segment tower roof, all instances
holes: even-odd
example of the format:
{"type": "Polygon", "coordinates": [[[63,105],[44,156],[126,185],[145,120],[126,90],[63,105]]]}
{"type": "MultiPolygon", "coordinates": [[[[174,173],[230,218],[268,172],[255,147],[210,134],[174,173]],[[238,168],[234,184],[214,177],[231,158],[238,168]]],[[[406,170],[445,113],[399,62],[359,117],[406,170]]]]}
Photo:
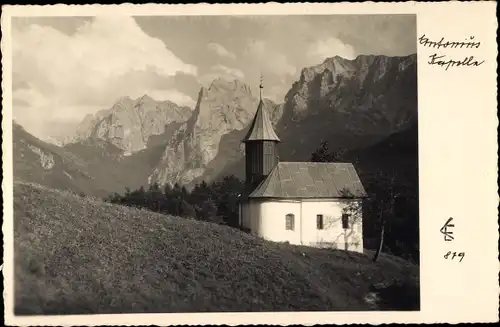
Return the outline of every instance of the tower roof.
{"type": "Polygon", "coordinates": [[[262,99],[261,99],[259,103],[258,108],[253,120],[250,128],[247,134],[243,140],[243,142],[260,140],[265,141],[273,141],[280,142],[280,140],[276,134],[273,127],[262,99]]]}
{"type": "Polygon", "coordinates": [[[261,140],[262,141],[273,141],[280,142],[280,140],[276,134],[270,120],[262,98],[262,91],[263,87],[262,82],[262,76],[261,79],[261,84],[259,85],[260,91],[260,99],[257,110],[249,130],[243,141],[244,142],[261,140]]]}

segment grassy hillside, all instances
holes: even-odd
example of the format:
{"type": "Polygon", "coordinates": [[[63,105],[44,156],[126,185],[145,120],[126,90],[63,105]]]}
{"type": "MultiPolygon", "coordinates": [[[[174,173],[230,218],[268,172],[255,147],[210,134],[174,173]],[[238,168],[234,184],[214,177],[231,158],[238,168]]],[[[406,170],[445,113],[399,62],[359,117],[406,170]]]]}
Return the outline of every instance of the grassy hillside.
{"type": "Polygon", "coordinates": [[[378,263],[371,263],[371,256],[327,249],[317,249],[267,242],[229,227],[157,214],[151,212],[104,203],[98,200],[78,197],[65,192],[50,190],[40,186],[17,182],[14,187],[15,277],[15,314],[50,314],[225,311],[418,309],[418,268],[395,257],[383,256],[378,263]],[[403,282],[403,287],[393,287],[392,298],[380,293],[381,301],[376,305],[368,303],[365,298],[377,282],[392,283],[397,281],[403,282]]]}

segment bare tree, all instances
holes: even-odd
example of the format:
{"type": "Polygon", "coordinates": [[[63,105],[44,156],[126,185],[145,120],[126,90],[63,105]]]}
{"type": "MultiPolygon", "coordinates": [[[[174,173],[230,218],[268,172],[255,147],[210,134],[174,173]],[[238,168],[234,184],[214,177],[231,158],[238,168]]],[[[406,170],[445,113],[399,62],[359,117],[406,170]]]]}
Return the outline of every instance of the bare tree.
{"type": "Polygon", "coordinates": [[[349,241],[355,233],[355,228],[362,220],[363,213],[362,200],[354,196],[354,194],[350,190],[343,188],[345,189],[340,190],[341,196],[342,194],[341,202],[343,202],[342,209],[342,214],[347,215],[348,219],[348,228],[344,231],[345,245],[345,251],[349,250],[349,241]]]}
{"type": "MultiPolygon", "coordinates": [[[[317,242],[325,246],[336,248],[340,238],[344,235],[344,250],[348,252],[350,241],[356,237],[356,228],[361,221],[362,217],[362,200],[356,197],[347,189],[342,189],[340,192],[341,196],[340,200],[342,209],[340,213],[348,215],[348,228],[344,230],[344,233],[339,235],[334,241],[321,239],[317,242]]],[[[333,227],[340,223],[343,217],[326,216],[325,228],[328,229],[333,227]]],[[[361,238],[361,235],[357,236],[361,238]]]]}
{"type": "MultiPolygon", "coordinates": [[[[347,245],[349,237],[353,235],[355,222],[363,216],[373,218],[369,220],[369,225],[379,237],[375,236],[378,242],[373,261],[377,261],[384,248],[385,243],[392,247],[391,251],[399,246],[394,246],[393,241],[397,239],[398,235],[394,235],[393,227],[401,224],[401,220],[397,220],[403,218],[408,219],[410,223],[416,221],[411,217],[414,213],[415,202],[417,202],[417,213],[418,211],[418,191],[414,190],[416,181],[411,180],[412,172],[409,177],[403,173],[398,175],[399,168],[384,165],[384,169],[379,168],[376,172],[366,166],[356,167],[370,196],[361,203],[345,190],[343,190],[345,193],[341,201],[345,202],[343,212],[349,214],[350,228],[350,232],[346,231],[344,234],[347,245]],[[405,211],[401,217],[396,217],[396,204],[399,204],[399,197],[405,204],[405,211]]],[[[316,162],[336,162],[345,160],[359,164],[360,159],[357,156],[353,157],[347,156],[344,150],[334,152],[329,149],[328,142],[323,141],[320,146],[311,156],[311,161],[316,162]]],[[[326,224],[337,224],[341,218],[335,217],[329,217],[332,221],[326,224]]],[[[405,243],[404,247],[408,247],[409,242],[402,242],[405,243]]],[[[407,252],[412,250],[404,249],[407,252]]]]}
{"type": "Polygon", "coordinates": [[[389,174],[378,171],[374,176],[374,185],[376,185],[377,190],[373,190],[375,191],[371,200],[372,212],[377,215],[377,219],[380,229],[379,243],[375,254],[373,258],[374,263],[378,259],[380,254],[382,251],[384,243],[385,229],[388,217],[394,216],[396,198],[400,196],[400,192],[396,188],[396,181],[397,179],[395,174],[389,174]]]}

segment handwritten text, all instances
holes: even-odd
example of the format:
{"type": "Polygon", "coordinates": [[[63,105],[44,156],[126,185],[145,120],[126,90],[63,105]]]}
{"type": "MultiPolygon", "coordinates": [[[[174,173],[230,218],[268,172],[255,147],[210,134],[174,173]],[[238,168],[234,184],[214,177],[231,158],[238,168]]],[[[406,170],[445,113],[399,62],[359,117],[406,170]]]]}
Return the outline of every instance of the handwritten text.
{"type": "Polygon", "coordinates": [[[480,62],[474,59],[474,56],[471,56],[467,57],[462,60],[442,59],[447,57],[444,55],[439,56],[435,54],[429,56],[429,60],[428,64],[431,65],[438,65],[444,67],[446,71],[447,70],[451,67],[456,66],[454,67],[465,66],[479,66],[484,63],[484,60],[480,62]]]}
{"type": "MultiPolygon", "coordinates": [[[[429,56],[428,64],[431,65],[440,67],[447,71],[451,67],[477,67],[483,64],[486,61],[477,59],[472,55],[463,57],[458,59],[449,57],[445,54],[435,52],[429,56]]],[[[481,46],[481,42],[475,40],[475,36],[471,36],[462,41],[447,41],[442,37],[439,41],[431,40],[424,34],[418,38],[420,45],[442,51],[446,49],[476,49],[481,46]]]]}
{"type": "Polygon", "coordinates": [[[454,260],[455,258],[460,259],[459,262],[462,262],[465,256],[465,252],[460,252],[460,253],[448,251],[444,256],[445,259],[448,260],[454,260]]]}
{"type": "Polygon", "coordinates": [[[474,41],[474,36],[470,36],[470,37],[465,39],[466,42],[460,41],[461,42],[453,41],[445,41],[443,37],[438,41],[434,41],[430,40],[423,34],[419,39],[419,44],[425,46],[433,48],[441,49],[452,48],[450,49],[458,48],[462,49],[463,48],[469,49],[470,48],[479,48],[482,43],[474,41]]]}

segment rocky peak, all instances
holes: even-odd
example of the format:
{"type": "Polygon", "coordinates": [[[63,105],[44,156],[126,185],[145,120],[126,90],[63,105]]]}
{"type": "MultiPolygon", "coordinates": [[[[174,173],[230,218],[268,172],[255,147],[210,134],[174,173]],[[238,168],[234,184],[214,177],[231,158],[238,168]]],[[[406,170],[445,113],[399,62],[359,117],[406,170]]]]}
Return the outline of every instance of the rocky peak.
{"type": "Polygon", "coordinates": [[[213,132],[221,135],[232,130],[239,130],[244,129],[255,113],[257,108],[258,100],[252,96],[251,87],[237,80],[229,81],[219,78],[212,82],[208,89],[202,88],[200,91],[198,100],[192,116],[189,120],[193,122],[194,131],[200,131],[213,132]]]}
{"type": "Polygon", "coordinates": [[[128,96],[124,96],[124,97],[119,98],[113,106],[112,108],[126,108],[133,104],[134,102],[135,101],[128,96]]]}
{"type": "Polygon", "coordinates": [[[289,153],[300,157],[294,159],[303,160],[308,148],[317,146],[317,139],[329,140],[332,147],[345,148],[359,146],[363,140],[382,138],[406,128],[417,118],[416,70],[416,56],[393,57],[372,55],[360,55],[351,61],[337,56],[325,60],[321,64],[303,69],[300,78],[286,94],[282,117],[278,132],[284,143],[290,143],[289,153]]]}
{"type": "Polygon", "coordinates": [[[231,80],[226,79],[222,77],[219,77],[212,81],[207,91],[210,92],[240,92],[252,95],[251,88],[246,84],[242,82],[237,79],[231,80]]]}
{"type": "MultiPolygon", "coordinates": [[[[208,165],[220,151],[219,145],[223,136],[235,132],[241,131],[248,127],[257,109],[258,101],[252,94],[250,86],[238,80],[230,81],[220,78],[213,81],[208,88],[201,87],[196,106],[190,119],[182,126],[178,130],[165,150],[162,161],[150,178],[150,180],[157,181],[161,184],[180,182],[186,185],[204,173],[208,165]]],[[[265,104],[273,120],[277,121],[281,114],[280,107],[266,99],[265,104]]],[[[239,149],[238,145],[232,148],[222,150],[231,153],[237,153],[239,149]]]]}
{"type": "Polygon", "coordinates": [[[300,78],[299,83],[307,83],[312,81],[318,74],[341,75],[349,75],[353,73],[356,69],[356,68],[352,60],[345,59],[338,56],[333,57],[325,59],[321,64],[305,68],[302,69],[300,78]]]}
{"type": "Polygon", "coordinates": [[[133,153],[146,147],[150,137],[154,135],[159,135],[163,133],[166,125],[173,122],[185,122],[191,115],[191,109],[187,107],[179,106],[169,101],[157,101],[146,94],[136,99],[132,99],[128,96],[122,97],[109,109],[103,110],[94,115],[87,115],[77,128],[76,136],[72,141],[72,143],[81,141],[90,138],[95,138],[107,141],[121,149],[127,153],[133,153]]]}
{"type": "Polygon", "coordinates": [[[299,81],[295,82],[285,98],[284,114],[300,118],[310,112],[326,109],[337,111],[354,111],[356,106],[348,103],[355,100],[357,101],[370,101],[368,94],[362,94],[364,89],[373,89],[378,92],[391,86],[386,83],[395,81],[390,78],[398,75],[415,74],[411,67],[416,67],[416,56],[395,57],[367,55],[360,55],[352,60],[346,59],[336,56],[326,59],[322,64],[302,69],[299,81]]]}
{"type": "Polygon", "coordinates": [[[155,103],[156,101],[148,95],[146,94],[137,99],[136,102],[137,104],[148,103],[155,103]]]}

